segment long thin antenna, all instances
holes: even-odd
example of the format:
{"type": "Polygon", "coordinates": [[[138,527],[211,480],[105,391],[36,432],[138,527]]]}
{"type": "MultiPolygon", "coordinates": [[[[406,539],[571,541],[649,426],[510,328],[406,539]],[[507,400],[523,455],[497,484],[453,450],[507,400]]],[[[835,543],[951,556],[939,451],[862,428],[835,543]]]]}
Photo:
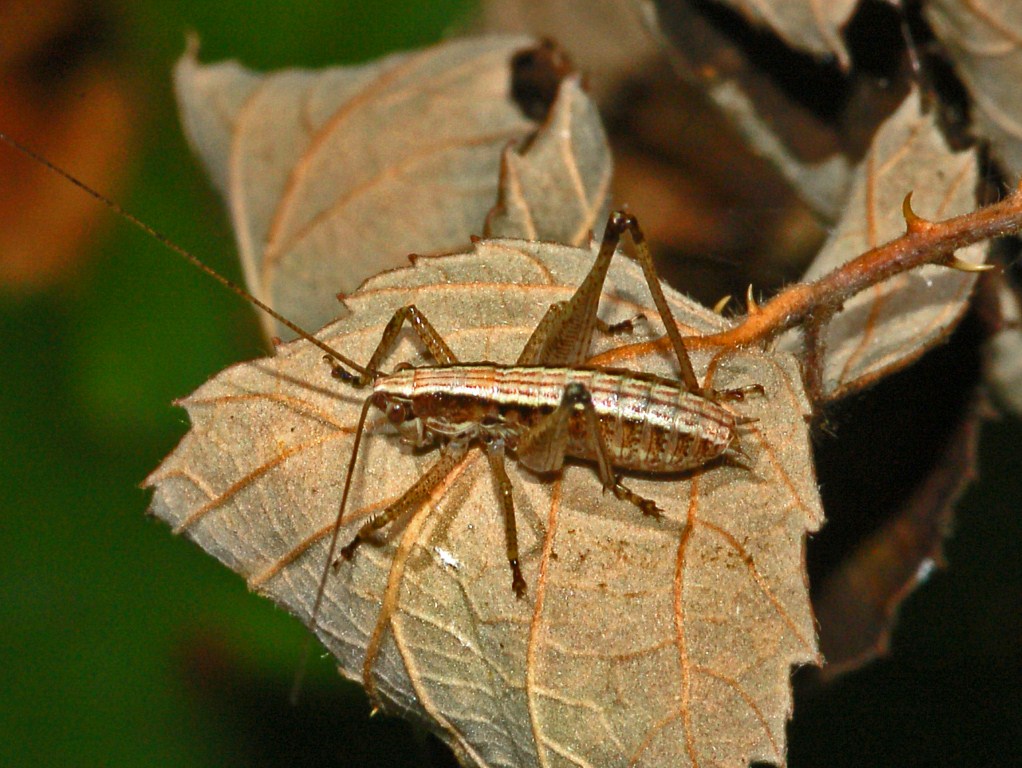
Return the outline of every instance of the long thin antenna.
{"type": "MultiPolygon", "coordinates": [[[[326,563],[320,578],[309,620],[308,628],[314,635],[330,572],[335,558],[341,525],[351,485],[353,473],[357,460],[361,441],[368,412],[372,403],[371,397],[367,397],[362,408],[355,432],[355,438],[348,464],[342,496],[333,526],[326,563]]],[[[300,665],[293,684],[290,699],[292,705],[296,704],[307,668],[313,634],[307,637],[300,665]]]]}
{"type": "Polygon", "coordinates": [[[305,340],[317,346],[333,359],[365,376],[369,376],[367,369],[341,354],[279,313],[271,307],[203,262],[197,257],[165,235],[142,221],[124,209],[120,205],[5,133],[0,132],[0,139],[15,149],[71,183],[144,232],[153,237],[165,246],[242,298],[251,303],[305,340]]]}

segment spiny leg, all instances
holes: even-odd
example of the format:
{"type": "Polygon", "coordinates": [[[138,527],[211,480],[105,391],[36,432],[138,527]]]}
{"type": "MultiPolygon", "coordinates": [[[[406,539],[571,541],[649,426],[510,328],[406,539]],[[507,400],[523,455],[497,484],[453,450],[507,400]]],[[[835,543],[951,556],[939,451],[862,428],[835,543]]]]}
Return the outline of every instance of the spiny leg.
{"type": "Polygon", "coordinates": [[[483,444],[503,510],[507,558],[512,574],[512,589],[518,598],[523,598],[526,592],[526,584],[520,569],[516,522],[512,486],[505,468],[505,454],[503,440],[494,440],[483,444]]]}
{"type": "Polygon", "coordinates": [[[351,542],[341,549],[340,554],[345,559],[351,559],[359,546],[381,528],[424,503],[435,489],[450,473],[464,456],[469,442],[460,440],[452,440],[441,450],[439,459],[398,499],[388,507],[368,520],[359,530],[351,542]]]}
{"type": "Polygon", "coordinates": [[[420,310],[414,305],[408,305],[397,309],[385,328],[376,349],[365,367],[365,373],[353,374],[341,366],[334,363],[332,370],[334,376],[357,387],[364,387],[376,377],[385,358],[392,352],[398,341],[403,325],[407,320],[436,362],[441,365],[457,364],[458,360],[440,334],[420,310]]]}
{"type": "Polygon", "coordinates": [[[586,420],[586,435],[596,459],[598,473],[604,490],[611,490],[617,498],[632,503],[646,515],[659,516],[660,511],[654,502],[637,494],[622,484],[614,473],[608,450],[602,432],[591,394],[585,386],[578,382],[572,382],[565,387],[561,400],[557,408],[520,436],[516,450],[519,460],[527,467],[538,472],[558,471],[562,467],[568,442],[570,418],[573,413],[581,409],[586,420]]]}

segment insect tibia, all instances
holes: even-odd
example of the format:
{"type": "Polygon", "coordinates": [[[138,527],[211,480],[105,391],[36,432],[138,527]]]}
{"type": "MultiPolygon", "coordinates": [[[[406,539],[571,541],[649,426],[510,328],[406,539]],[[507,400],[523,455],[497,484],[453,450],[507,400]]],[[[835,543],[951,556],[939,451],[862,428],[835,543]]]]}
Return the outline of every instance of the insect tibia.
{"type": "Polygon", "coordinates": [[[322,359],[331,366],[331,376],[355,388],[364,388],[372,381],[372,377],[366,372],[354,374],[347,370],[337,359],[327,353],[322,359]]]}

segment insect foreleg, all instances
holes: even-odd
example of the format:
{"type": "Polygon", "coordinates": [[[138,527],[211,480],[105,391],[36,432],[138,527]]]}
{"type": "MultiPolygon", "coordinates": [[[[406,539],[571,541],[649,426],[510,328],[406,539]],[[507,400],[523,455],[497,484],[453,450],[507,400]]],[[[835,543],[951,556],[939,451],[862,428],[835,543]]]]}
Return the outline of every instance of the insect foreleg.
{"type": "Polygon", "coordinates": [[[406,513],[422,505],[429,497],[433,491],[451,472],[466,453],[468,446],[468,440],[452,440],[441,450],[439,459],[398,499],[385,509],[368,520],[359,530],[351,542],[341,549],[340,555],[346,559],[351,559],[359,545],[367,540],[377,531],[406,513]]]}
{"type": "Polygon", "coordinates": [[[407,321],[411,326],[436,362],[441,365],[452,365],[458,362],[457,358],[439,333],[421,311],[414,305],[407,305],[396,311],[385,328],[376,349],[367,364],[363,373],[354,375],[339,366],[334,366],[333,375],[357,387],[364,387],[376,378],[379,373],[381,365],[397,344],[403,324],[407,321]]]}
{"type": "Polygon", "coordinates": [[[562,467],[568,442],[570,417],[575,411],[582,410],[586,420],[586,435],[596,459],[598,474],[604,489],[612,491],[617,498],[632,503],[647,515],[658,516],[660,511],[654,502],[637,494],[622,484],[613,471],[609,452],[601,430],[599,420],[589,391],[582,383],[574,382],[566,386],[558,407],[530,429],[520,436],[516,452],[523,465],[537,472],[557,471],[562,467]]]}
{"type": "Polygon", "coordinates": [[[495,440],[482,443],[496,484],[496,489],[502,506],[504,521],[507,559],[512,573],[512,588],[518,598],[524,597],[526,590],[526,583],[520,570],[515,512],[512,486],[505,468],[505,456],[503,440],[495,440]]]}

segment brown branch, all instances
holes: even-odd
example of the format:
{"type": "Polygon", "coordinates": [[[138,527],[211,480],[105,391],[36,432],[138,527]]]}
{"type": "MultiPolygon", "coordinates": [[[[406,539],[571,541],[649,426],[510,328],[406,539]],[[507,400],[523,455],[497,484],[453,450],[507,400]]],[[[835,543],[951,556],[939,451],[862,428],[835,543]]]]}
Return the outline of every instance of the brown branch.
{"type": "MultiPolygon", "coordinates": [[[[930,263],[968,271],[980,270],[987,267],[965,263],[954,256],[956,250],[988,239],[1022,232],[1022,185],[1005,199],[989,206],[939,222],[928,221],[916,215],[910,205],[911,193],[906,197],[903,208],[907,226],[905,235],[870,250],[811,283],[792,284],[744,318],[736,327],[715,334],[683,337],[684,345],[688,351],[726,347],[736,348],[767,344],[787,330],[812,323],[822,326],[853,296],[896,275],[930,263]]],[[[655,341],[623,346],[596,356],[587,361],[590,365],[610,366],[648,352],[668,348],[669,340],[665,337],[655,341]]]]}
{"type": "Polygon", "coordinates": [[[893,241],[870,250],[811,283],[790,285],[731,330],[701,337],[685,337],[685,344],[689,349],[714,347],[741,347],[768,342],[787,330],[804,324],[814,315],[827,316],[834,313],[851,297],[896,275],[929,263],[940,264],[952,268],[969,270],[977,268],[954,258],[955,250],[992,238],[1022,231],[1022,187],[1004,200],[981,209],[939,222],[931,222],[917,216],[910,207],[911,194],[905,198],[904,211],[907,227],[906,233],[893,241]]]}

